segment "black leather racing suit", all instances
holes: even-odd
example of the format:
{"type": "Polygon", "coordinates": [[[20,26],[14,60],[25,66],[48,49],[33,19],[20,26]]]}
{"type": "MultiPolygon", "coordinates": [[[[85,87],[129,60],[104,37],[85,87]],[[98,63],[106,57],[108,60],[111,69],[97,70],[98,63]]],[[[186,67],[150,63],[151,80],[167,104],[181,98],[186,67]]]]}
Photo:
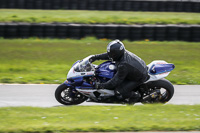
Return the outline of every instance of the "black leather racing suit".
{"type": "MultiPolygon", "coordinates": [[[[147,67],[144,61],[140,58],[134,54],[126,50],[125,49],[124,55],[117,61],[116,62],[117,72],[113,78],[105,83],[103,83],[101,84],[102,88],[111,89],[115,89],[115,93],[116,92],[122,95],[123,98],[127,98],[131,97],[132,94],[130,92],[140,84],[144,82],[149,78],[147,70],[147,67]]],[[[107,53],[102,53],[104,54],[95,55],[96,60],[108,60],[109,58],[107,53]]]]}

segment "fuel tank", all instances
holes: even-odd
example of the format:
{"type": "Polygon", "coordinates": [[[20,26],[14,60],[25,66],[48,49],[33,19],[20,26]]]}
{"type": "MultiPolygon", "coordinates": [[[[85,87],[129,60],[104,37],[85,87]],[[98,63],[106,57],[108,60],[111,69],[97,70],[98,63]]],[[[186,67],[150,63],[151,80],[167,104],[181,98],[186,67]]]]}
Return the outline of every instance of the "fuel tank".
{"type": "Polygon", "coordinates": [[[112,76],[114,76],[116,72],[116,68],[115,63],[111,62],[112,61],[108,61],[106,62],[105,62],[99,65],[96,69],[95,73],[97,76],[110,79],[114,77],[112,76]]]}

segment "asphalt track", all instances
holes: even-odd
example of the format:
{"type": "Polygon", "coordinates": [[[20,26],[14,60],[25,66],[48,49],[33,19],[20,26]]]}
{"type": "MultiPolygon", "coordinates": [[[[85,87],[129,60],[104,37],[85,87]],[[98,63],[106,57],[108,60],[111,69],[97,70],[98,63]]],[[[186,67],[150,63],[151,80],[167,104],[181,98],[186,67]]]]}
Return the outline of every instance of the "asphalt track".
{"type": "MultiPolygon", "coordinates": [[[[55,100],[54,94],[55,90],[58,85],[56,84],[6,84],[0,84],[0,107],[17,106],[25,106],[44,107],[48,107],[63,106],[55,100]]],[[[176,85],[174,86],[175,90],[174,97],[166,104],[177,104],[175,105],[185,104],[189,105],[200,104],[200,85],[176,85]]],[[[120,105],[118,104],[104,104],[88,102],[85,102],[80,105],[82,106],[103,105],[120,105]]]]}

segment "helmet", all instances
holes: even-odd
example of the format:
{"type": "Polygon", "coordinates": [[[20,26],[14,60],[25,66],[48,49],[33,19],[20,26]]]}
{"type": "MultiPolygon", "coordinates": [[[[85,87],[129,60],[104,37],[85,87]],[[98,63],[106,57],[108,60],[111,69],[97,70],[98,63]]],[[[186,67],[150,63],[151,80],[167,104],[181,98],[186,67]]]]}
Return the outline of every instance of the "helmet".
{"type": "Polygon", "coordinates": [[[120,59],[124,54],[125,50],[124,44],[119,40],[115,40],[111,42],[110,42],[107,47],[107,51],[108,55],[111,60],[116,61],[120,59]]]}

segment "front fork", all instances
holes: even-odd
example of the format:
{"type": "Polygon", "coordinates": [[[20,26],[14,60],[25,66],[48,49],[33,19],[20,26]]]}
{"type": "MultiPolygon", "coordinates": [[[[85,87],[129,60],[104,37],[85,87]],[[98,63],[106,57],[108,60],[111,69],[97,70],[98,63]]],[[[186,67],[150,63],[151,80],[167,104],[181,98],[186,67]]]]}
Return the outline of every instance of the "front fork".
{"type": "Polygon", "coordinates": [[[74,97],[77,93],[78,92],[75,88],[75,83],[68,80],[65,80],[64,83],[66,86],[70,87],[71,90],[69,95],[71,96],[69,97],[74,97]]]}

